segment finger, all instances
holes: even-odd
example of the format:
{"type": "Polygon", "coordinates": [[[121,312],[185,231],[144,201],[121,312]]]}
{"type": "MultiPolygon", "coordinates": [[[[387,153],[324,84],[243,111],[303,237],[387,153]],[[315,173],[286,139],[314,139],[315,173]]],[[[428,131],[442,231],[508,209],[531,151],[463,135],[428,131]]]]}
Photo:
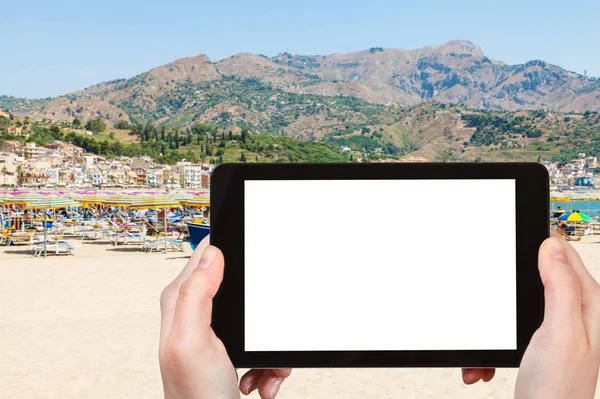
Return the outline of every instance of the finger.
{"type": "Polygon", "coordinates": [[[596,350],[600,351],[600,286],[587,269],[577,251],[567,242],[563,241],[562,243],[565,248],[566,256],[569,263],[573,268],[578,278],[581,292],[582,310],[584,323],[588,341],[596,350]]]}
{"type": "Polygon", "coordinates": [[[201,348],[202,343],[209,344],[208,339],[214,337],[210,335],[212,331],[210,327],[212,310],[212,300],[217,292],[223,277],[224,260],[221,251],[213,246],[208,246],[204,251],[198,265],[180,287],[174,314],[170,337],[182,344],[189,340],[193,340],[190,347],[196,347],[201,348]]]}
{"type": "Polygon", "coordinates": [[[599,286],[596,281],[586,268],[581,258],[575,249],[566,240],[560,241],[565,249],[567,260],[577,275],[581,290],[582,297],[582,301],[585,307],[587,301],[591,299],[596,293],[599,286]]]}
{"type": "Polygon", "coordinates": [[[492,380],[495,375],[496,369],[492,368],[488,369],[484,369],[482,379],[484,382],[488,382],[492,380]]]}
{"type": "Polygon", "coordinates": [[[248,395],[256,389],[257,389],[259,380],[264,371],[265,370],[259,369],[252,369],[244,374],[240,380],[239,389],[240,387],[240,392],[244,394],[244,395],[248,395]]]}
{"type": "Polygon", "coordinates": [[[541,279],[544,286],[545,306],[545,311],[544,322],[559,328],[564,325],[583,328],[583,323],[581,309],[581,295],[580,288],[577,276],[567,259],[565,248],[561,239],[555,238],[549,238],[540,246],[538,265],[541,279]]]}
{"type": "Polygon", "coordinates": [[[289,377],[291,374],[292,370],[291,368],[288,368],[284,369],[273,369],[271,370],[274,374],[276,377],[285,378],[289,377]]]}
{"type": "Polygon", "coordinates": [[[258,388],[259,396],[263,399],[274,399],[279,391],[280,387],[284,380],[284,378],[276,376],[273,370],[265,370],[261,376],[258,382],[258,388]]]}
{"type": "Polygon", "coordinates": [[[464,383],[468,385],[474,384],[475,383],[479,381],[483,376],[483,369],[466,368],[462,368],[462,378],[464,383]]]}
{"type": "Polygon", "coordinates": [[[205,248],[209,246],[210,239],[207,235],[198,245],[192,254],[186,265],[179,274],[174,281],[181,285],[189,276],[198,264],[200,260],[201,256],[205,249],[205,248]]]}
{"type": "Polygon", "coordinates": [[[204,250],[208,245],[208,235],[198,246],[180,273],[163,291],[160,298],[161,316],[161,328],[159,342],[159,349],[163,348],[171,329],[177,299],[180,287],[183,282],[198,264],[204,250]]]}

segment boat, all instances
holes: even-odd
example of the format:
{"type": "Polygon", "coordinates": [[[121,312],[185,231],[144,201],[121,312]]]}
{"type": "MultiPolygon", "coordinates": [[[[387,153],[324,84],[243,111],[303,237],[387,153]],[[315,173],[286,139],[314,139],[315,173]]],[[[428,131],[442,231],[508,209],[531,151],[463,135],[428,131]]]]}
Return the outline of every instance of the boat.
{"type": "Polygon", "coordinates": [[[210,231],[210,227],[208,224],[193,222],[187,222],[188,229],[190,238],[190,245],[193,251],[204,238],[208,236],[210,231]]]}

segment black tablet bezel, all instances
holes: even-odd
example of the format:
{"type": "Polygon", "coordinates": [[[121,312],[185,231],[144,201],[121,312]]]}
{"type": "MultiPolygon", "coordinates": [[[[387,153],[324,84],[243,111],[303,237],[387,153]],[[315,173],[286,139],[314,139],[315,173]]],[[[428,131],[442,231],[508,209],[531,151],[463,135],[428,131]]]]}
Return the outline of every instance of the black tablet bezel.
{"type": "Polygon", "coordinates": [[[214,301],[213,316],[213,329],[224,344],[235,367],[243,368],[308,367],[517,367],[531,338],[543,320],[543,288],[537,268],[537,254],[539,246],[549,235],[549,185],[548,172],[544,166],[536,163],[409,163],[373,164],[223,164],[214,169],[211,181],[211,243],[223,251],[226,261],[223,282],[214,301]],[[384,351],[311,351],[245,352],[244,347],[244,180],[291,180],[363,179],[516,179],[516,227],[517,321],[517,350],[384,351]]]}

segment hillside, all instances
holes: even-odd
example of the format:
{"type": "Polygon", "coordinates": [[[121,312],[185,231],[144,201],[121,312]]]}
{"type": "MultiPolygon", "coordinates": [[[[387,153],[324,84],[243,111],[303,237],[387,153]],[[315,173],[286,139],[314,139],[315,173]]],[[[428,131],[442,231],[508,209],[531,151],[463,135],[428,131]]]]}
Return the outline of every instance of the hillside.
{"type": "Polygon", "coordinates": [[[539,158],[564,163],[582,152],[600,157],[600,112],[588,111],[582,114],[568,114],[537,110],[512,112],[476,111],[453,105],[429,103],[411,107],[384,109],[361,107],[359,102],[355,109],[364,112],[375,112],[370,117],[371,124],[362,124],[359,130],[346,130],[342,127],[330,132],[322,132],[313,140],[274,135],[267,132],[260,134],[250,134],[248,129],[235,129],[215,124],[194,124],[190,128],[170,127],[156,127],[152,125],[132,125],[122,122],[118,124],[119,129],[98,127],[92,122],[85,126],[64,122],[60,126],[31,121],[26,118],[0,119],[0,139],[24,139],[20,134],[31,135],[27,140],[43,143],[62,134],[72,142],[92,152],[110,156],[147,154],[170,164],[183,157],[190,159],[204,159],[208,161],[240,161],[242,151],[249,161],[270,161],[301,160],[340,161],[349,159],[349,153],[340,152],[340,148],[346,146],[351,149],[355,159],[367,155],[369,159],[415,157],[441,161],[535,161],[539,158]],[[92,137],[84,135],[85,130],[94,130],[97,134],[92,137]],[[251,144],[242,146],[242,136],[251,144]]]}
{"type": "MultiPolygon", "coordinates": [[[[245,129],[251,133],[263,133],[348,147],[356,151],[398,157],[408,154],[429,159],[502,160],[560,156],[559,145],[566,151],[584,149],[588,152],[596,152],[599,130],[597,113],[600,108],[600,80],[579,75],[542,61],[533,61],[520,65],[509,65],[489,59],[477,45],[466,41],[452,41],[442,45],[412,50],[373,48],[355,53],[324,56],[306,56],[283,53],[273,57],[243,53],[215,62],[203,55],[179,59],[131,78],[100,83],[80,91],[52,99],[28,100],[0,95],[0,107],[18,116],[26,116],[34,120],[56,120],[68,127],[76,120],[82,124],[100,118],[111,128],[120,124],[131,125],[139,130],[148,127],[184,132],[201,123],[210,125],[218,132],[231,132],[238,135],[245,129]]],[[[121,134],[117,129],[116,135],[128,142],[139,137],[121,134]]]]}
{"type": "MultiPolygon", "coordinates": [[[[104,82],[80,91],[48,100],[25,100],[5,96],[0,98],[0,107],[19,115],[66,120],[78,117],[83,120],[100,116],[114,123],[121,118],[136,123],[152,123],[157,125],[188,126],[196,122],[227,123],[232,124],[241,121],[258,130],[277,131],[283,118],[290,126],[280,134],[302,135],[302,130],[327,129],[327,124],[322,121],[309,104],[326,103],[336,114],[347,109],[330,104],[341,96],[350,96],[377,105],[414,105],[429,101],[457,104],[476,109],[504,110],[543,109],[566,112],[580,112],[600,110],[600,79],[585,77],[539,60],[517,65],[509,65],[489,59],[478,46],[470,42],[455,40],[445,44],[412,50],[374,48],[353,53],[324,56],[293,55],[285,53],[272,57],[243,53],[215,62],[202,55],[179,59],[129,79],[104,82]],[[290,114],[307,118],[290,120],[290,114]],[[304,113],[304,107],[314,113],[304,113]]],[[[359,111],[342,117],[357,122],[364,117],[359,111]]],[[[332,118],[332,123],[345,124],[345,120],[332,118]]]]}

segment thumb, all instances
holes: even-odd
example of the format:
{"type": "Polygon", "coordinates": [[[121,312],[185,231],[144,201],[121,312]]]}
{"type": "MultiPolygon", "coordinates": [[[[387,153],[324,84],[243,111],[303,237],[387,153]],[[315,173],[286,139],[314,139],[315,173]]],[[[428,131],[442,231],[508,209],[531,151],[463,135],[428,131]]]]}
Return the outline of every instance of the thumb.
{"type": "Polygon", "coordinates": [[[223,278],[224,259],[221,251],[213,246],[208,246],[204,251],[198,265],[180,287],[175,309],[171,334],[182,343],[191,339],[195,340],[209,338],[212,312],[212,301],[218,290],[223,278]]]}
{"type": "Polygon", "coordinates": [[[548,324],[559,327],[567,325],[581,327],[583,326],[581,304],[581,292],[577,276],[573,268],[568,262],[566,251],[561,239],[552,237],[545,240],[539,251],[539,262],[538,266],[542,282],[544,286],[545,306],[544,324],[548,324]]]}

